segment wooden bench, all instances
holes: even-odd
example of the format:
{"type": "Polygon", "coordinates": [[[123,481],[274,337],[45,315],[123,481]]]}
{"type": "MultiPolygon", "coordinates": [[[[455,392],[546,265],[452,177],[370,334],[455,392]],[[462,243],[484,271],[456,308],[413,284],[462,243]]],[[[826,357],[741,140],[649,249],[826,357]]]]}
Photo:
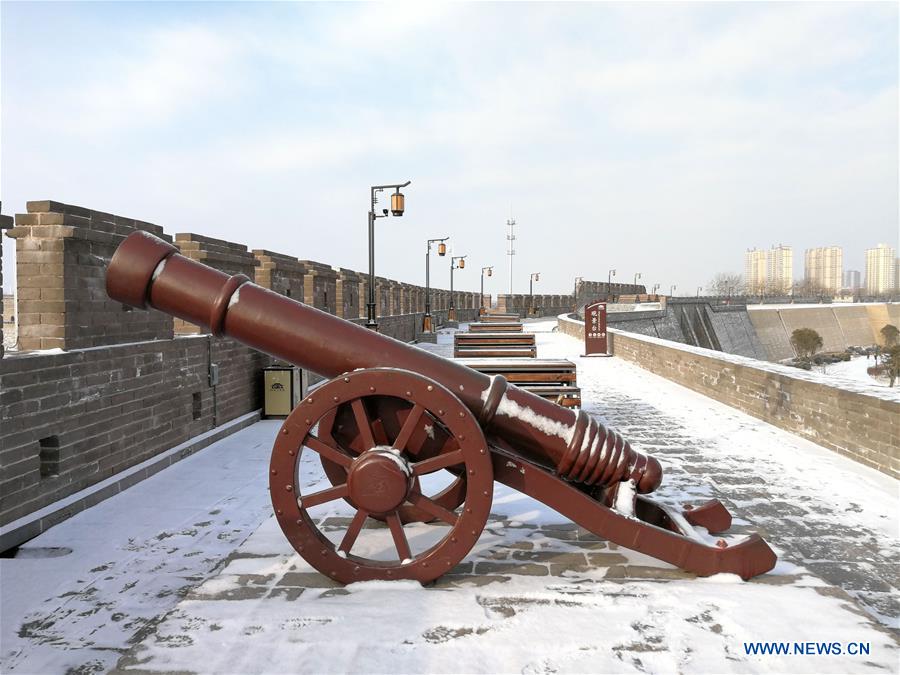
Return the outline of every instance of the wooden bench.
{"type": "Polygon", "coordinates": [[[563,359],[472,358],[457,358],[456,362],[488,375],[501,375],[513,384],[566,407],[579,407],[581,403],[581,392],[577,384],[576,366],[573,362],[563,359]]]}
{"type": "Polygon", "coordinates": [[[518,322],[520,317],[517,313],[489,313],[481,315],[480,321],[486,323],[514,323],[518,322]]]}
{"type": "Polygon", "coordinates": [[[469,333],[456,332],[454,336],[454,357],[522,357],[530,359],[536,357],[535,333],[487,333],[483,332],[469,333]]]}
{"type": "Polygon", "coordinates": [[[478,322],[468,323],[468,329],[470,333],[481,332],[498,333],[515,332],[519,333],[523,332],[523,324],[519,322],[496,322],[492,323],[478,322]]]}

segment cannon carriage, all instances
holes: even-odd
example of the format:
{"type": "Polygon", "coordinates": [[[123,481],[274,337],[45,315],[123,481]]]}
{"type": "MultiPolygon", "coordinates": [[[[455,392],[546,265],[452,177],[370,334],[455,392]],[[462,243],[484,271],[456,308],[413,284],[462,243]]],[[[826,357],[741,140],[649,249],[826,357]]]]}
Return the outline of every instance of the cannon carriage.
{"type": "Polygon", "coordinates": [[[278,523],[294,549],[319,571],[342,583],[375,579],[413,579],[428,583],[455,567],[475,545],[490,515],[494,480],[505,484],[544,503],[601,537],[704,576],[727,571],[747,579],[773,568],[776,558],[767,544],[755,533],[736,545],[710,545],[692,529],[696,525],[715,533],[729,529],[732,517],[716,499],[694,508],[675,509],[658,504],[647,497],[663,480],[659,461],[637,451],[618,433],[580,410],[568,409],[508,383],[502,375],[491,376],[369,330],[252,284],[244,275],[230,276],[181,256],[174,246],[147,233],[135,232],[121,244],[108,267],[107,291],[112,299],[140,308],[155,308],[332,379],[304,398],[284,421],[274,444],[269,469],[270,494],[278,523]],[[350,515],[336,525],[316,513],[340,503],[350,515]],[[309,473],[321,465],[327,481],[322,485],[309,473]],[[374,546],[361,540],[363,531],[375,538],[374,546]]]}

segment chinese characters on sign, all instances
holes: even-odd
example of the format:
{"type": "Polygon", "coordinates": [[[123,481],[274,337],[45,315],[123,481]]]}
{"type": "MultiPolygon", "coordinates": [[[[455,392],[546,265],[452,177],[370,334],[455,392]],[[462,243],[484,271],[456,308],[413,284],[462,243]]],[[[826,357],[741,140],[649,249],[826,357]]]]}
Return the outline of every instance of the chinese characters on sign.
{"type": "Polygon", "coordinates": [[[606,354],[608,350],[606,302],[596,302],[586,306],[585,311],[585,355],[600,354],[606,354]]]}

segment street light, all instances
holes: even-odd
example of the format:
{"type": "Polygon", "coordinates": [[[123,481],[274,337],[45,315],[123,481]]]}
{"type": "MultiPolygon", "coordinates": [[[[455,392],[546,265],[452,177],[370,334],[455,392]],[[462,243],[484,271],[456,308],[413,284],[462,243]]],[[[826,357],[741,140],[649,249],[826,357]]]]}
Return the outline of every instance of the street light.
{"type": "Polygon", "coordinates": [[[370,209],[368,216],[369,262],[369,279],[366,327],[377,331],[375,291],[374,250],[374,227],[376,218],[388,217],[388,209],[383,209],[380,215],[376,214],[375,209],[377,202],[377,194],[387,189],[392,189],[396,190],[391,196],[391,214],[396,217],[402,216],[405,209],[405,198],[399,189],[409,185],[411,181],[399,184],[372,186],[370,190],[370,209]]]}
{"type": "Polygon", "coordinates": [[[700,295],[702,289],[702,286],[698,286],[697,289],[697,296],[699,299],[700,295]]]}
{"type": "Polygon", "coordinates": [[[427,240],[426,263],[426,280],[425,311],[423,321],[423,333],[429,333],[433,332],[433,323],[430,311],[430,253],[432,243],[438,242],[438,255],[442,257],[446,255],[446,245],[444,242],[450,238],[448,237],[432,239],[427,240]]]}
{"type": "Polygon", "coordinates": [[[642,278],[642,277],[641,273],[636,273],[634,277],[634,284],[635,286],[639,285],[637,284],[638,280],[642,278]]]}
{"type": "Polygon", "coordinates": [[[530,300],[530,313],[533,314],[535,313],[534,309],[533,292],[533,284],[535,281],[539,281],[539,277],[540,273],[532,273],[530,276],[529,290],[530,300]]]}
{"type": "Polygon", "coordinates": [[[483,314],[484,306],[484,277],[486,271],[488,277],[492,276],[493,266],[483,267],[481,270],[481,298],[480,307],[483,314]]]}
{"type": "Polygon", "coordinates": [[[454,275],[454,269],[465,269],[465,258],[468,256],[451,256],[450,279],[450,303],[448,313],[448,320],[452,321],[456,320],[453,283],[454,275]],[[456,261],[459,261],[458,265],[456,261]]]}
{"type": "Polygon", "coordinates": [[[674,292],[677,287],[677,286],[673,284],[670,288],[670,292],[669,296],[672,297],[674,297],[674,292]]]}

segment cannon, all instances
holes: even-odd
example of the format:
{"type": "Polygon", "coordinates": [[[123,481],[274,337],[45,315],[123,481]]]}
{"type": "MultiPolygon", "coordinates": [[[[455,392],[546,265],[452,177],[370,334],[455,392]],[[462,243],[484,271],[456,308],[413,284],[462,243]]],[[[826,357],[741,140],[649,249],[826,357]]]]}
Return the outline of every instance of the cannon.
{"type": "Polygon", "coordinates": [[[501,375],[487,376],[456,362],[383,335],[255,285],[244,275],[231,276],[181,256],[174,245],[139,230],[123,240],[109,264],[106,282],[110,298],[138,308],[154,308],[331,379],[314,390],[294,408],[277,433],[269,467],[269,484],[275,517],[292,547],[315,568],[338,582],[408,579],[429,583],[456,566],[476,544],[489,518],[495,480],[546,504],[596,535],[703,576],[727,571],[747,579],[772,569],[777,556],[757,533],[731,545],[701,532],[722,533],[731,526],[731,516],[718,500],[682,509],[656,503],[647,496],[662,483],[660,462],[634,449],[620,434],[582,411],[565,408],[508,383],[501,375]],[[341,500],[349,504],[353,517],[326,517],[341,500]],[[320,464],[328,481],[321,484],[320,464]]]}

